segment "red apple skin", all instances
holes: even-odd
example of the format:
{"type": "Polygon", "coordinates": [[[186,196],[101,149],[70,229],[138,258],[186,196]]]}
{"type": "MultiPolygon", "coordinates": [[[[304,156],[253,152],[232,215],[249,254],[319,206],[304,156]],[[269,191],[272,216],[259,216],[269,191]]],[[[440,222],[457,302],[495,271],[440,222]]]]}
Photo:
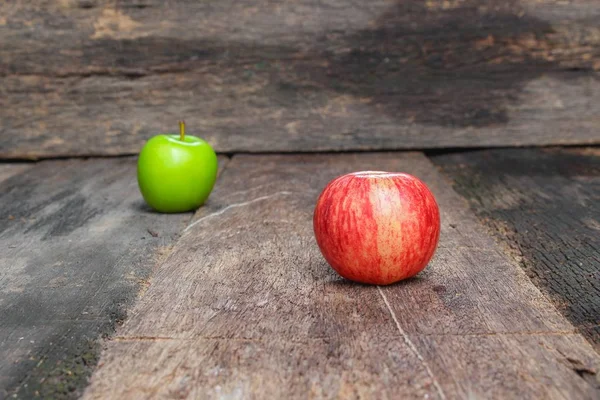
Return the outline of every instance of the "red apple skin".
{"type": "Polygon", "coordinates": [[[381,285],[388,285],[414,276],[424,269],[432,257],[437,247],[440,231],[440,216],[437,202],[428,187],[420,179],[408,174],[377,171],[363,171],[344,175],[333,180],[325,187],[318,200],[314,211],[313,226],[317,243],[326,261],[344,278],[361,283],[381,285]]]}

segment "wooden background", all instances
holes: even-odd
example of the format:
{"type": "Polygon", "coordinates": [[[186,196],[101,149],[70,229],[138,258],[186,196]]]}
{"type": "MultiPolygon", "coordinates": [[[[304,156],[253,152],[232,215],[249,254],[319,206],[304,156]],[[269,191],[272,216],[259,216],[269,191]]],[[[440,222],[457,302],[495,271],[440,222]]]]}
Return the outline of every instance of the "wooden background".
{"type": "Polygon", "coordinates": [[[600,153],[600,68],[600,2],[596,0],[242,0],[13,0],[0,3],[0,398],[225,398],[493,398],[596,399],[600,397],[600,153]],[[347,284],[327,267],[314,242],[309,219],[318,193],[335,175],[361,169],[401,170],[418,175],[432,188],[440,204],[443,219],[440,246],[430,265],[418,278],[385,288],[347,284]],[[135,156],[150,136],[176,130],[179,119],[186,119],[188,131],[209,141],[220,154],[220,178],[207,204],[195,213],[167,216],[154,213],[144,204],[135,182],[135,156]]]}
{"type": "Polygon", "coordinates": [[[15,0],[0,4],[0,158],[136,154],[149,136],[176,129],[178,119],[186,119],[190,131],[208,140],[219,152],[273,152],[412,149],[426,148],[599,143],[600,101],[600,3],[595,0],[560,1],[550,0],[397,0],[350,1],[341,0],[249,1],[75,0],[15,0]]]}

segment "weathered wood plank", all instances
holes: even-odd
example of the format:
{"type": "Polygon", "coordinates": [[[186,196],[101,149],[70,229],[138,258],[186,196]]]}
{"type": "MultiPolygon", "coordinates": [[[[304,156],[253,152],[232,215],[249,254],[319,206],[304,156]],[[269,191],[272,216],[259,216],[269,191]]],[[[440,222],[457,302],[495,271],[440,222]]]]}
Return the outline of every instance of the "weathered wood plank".
{"type": "Polygon", "coordinates": [[[446,397],[454,399],[507,399],[512,398],[547,399],[597,399],[600,388],[600,381],[597,376],[598,368],[598,356],[581,335],[557,334],[529,334],[472,336],[468,335],[420,335],[413,338],[417,347],[423,351],[423,357],[430,362],[432,370],[436,372],[441,386],[446,390],[446,397]],[[528,358],[522,354],[532,352],[536,353],[534,357],[528,358]],[[452,369],[452,373],[444,373],[448,369],[452,369]],[[568,383],[564,381],[569,374],[568,383]]]}
{"type": "Polygon", "coordinates": [[[598,59],[600,55],[597,19],[600,15],[600,7],[595,0],[518,0],[408,1],[377,0],[357,3],[340,0],[295,0],[283,3],[275,3],[267,0],[249,1],[224,0],[216,3],[185,0],[171,5],[159,0],[124,0],[117,3],[111,0],[46,0],[39,2],[19,0],[2,4],[0,74],[68,76],[91,74],[141,76],[155,72],[176,72],[223,61],[251,64],[260,60],[281,58],[306,59],[322,55],[391,53],[392,57],[401,55],[432,67],[452,69],[486,64],[492,61],[519,64],[529,60],[547,62],[563,68],[582,68],[599,69],[598,59]]]}
{"type": "Polygon", "coordinates": [[[0,184],[5,180],[31,167],[31,165],[27,163],[0,163],[0,184]]]}
{"type": "MultiPolygon", "coordinates": [[[[250,79],[240,68],[224,66],[182,74],[163,75],[134,80],[105,77],[57,79],[39,77],[31,78],[7,77],[0,88],[6,95],[0,96],[0,115],[5,139],[0,142],[0,158],[30,158],[61,155],[115,155],[138,152],[146,139],[158,133],[174,130],[178,118],[185,118],[191,132],[205,138],[216,150],[225,152],[359,150],[549,144],[600,143],[597,106],[600,102],[600,79],[577,73],[565,80],[547,76],[531,80],[518,95],[512,89],[513,75],[480,75],[475,89],[472,80],[446,77],[426,78],[422,82],[381,83],[397,93],[390,98],[375,102],[371,96],[349,95],[325,88],[297,86],[277,77],[284,66],[276,64],[266,68],[259,66],[250,79]],[[498,112],[504,122],[468,121],[480,111],[483,117],[498,112]],[[446,91],[439,97],[420,93],[429,89],[446,91]],[[40,83],[54,95],[42,97],[39,93],[40,83]],[[495,87],[492,103],[486,88],[495,87]],[[516,98],[518,102],[509,104],[498,100],[516,98]],[[227,84],[210,84],[225,80],[227,84]],[[31,110],[32,101],[39,106],[31,110]],[[498,109],[479,110],[490,106],[498,109]],[[16,129],[24,134],[11,134],[16,129]]],[[[363,89],[370,93],[374,86],[364,85],[363,89]]]]}
{"type": "Polygon", "coordinates": [[[599,143],[598,121],[600,52],[600,4],[593,0],[556,2],[549,0],[498,1],[373,1],[356,3],[339,0],[299,0],[278,4],[268,1],[179,2],[175,5],[158,1],[126,1],[62,0],[42,3],[21,1],[0,4],[0,116],[0,158],[31,158],[64,155],[131,154],[138,152],[144,141],[158,132],[172,130],[176,120],[182,117],[221,152],[243,152],[358,150],[548,144],[599,143]]]}
{"type": "Polygon", "coordinates": [[[600,153],[599,149],[523,150],[491,150],[443,155],[432,158],[453,178],[456,190],[468,199],[475,211],[521,265],[533,281],[553,302],[560,311],[599,349],[600,345],[600,153]]]}
{"type": "MultiPolygon", "coordinates": [[[[232,398],[236,399],[357,398],[417,398],[440,399],[426,371],[406,345],[399,340],[374,340],[368,335],[362,338],[354,336],[346,338],[328,339],[311,338],[304,341],[284,340],[222,340],[218,338],[165,341],[136,341],[117,342],[112,345],[112,350],[103,361],[104,365],[111,365],[115,377],[119,374],[118,384],[96,386],[83,398],[232,398]],[[144,354],[143,359],[152,359],[152,368],[143,362],[125,363],[118,359],[124,355],[144,354]],[[132,373],[132,366],[140,373],[132,373]]],[[[384,326],[382,332],[389,331],[384,326]]]]}
{"type": "Polygon", "coordinates": [[[121,397],[142,398],[193,397],[219,398],[227,395],[239,398],[354,398],[361,394],[371,398],[464,398],[470,393],[501,398],[598,398],[596,385],[581,378],[568,358],[591,371],[600,361],[599,356],[541,294],[522,271],[504,255],[471,214],[467,206],[423,155],[414,153],[281,156],[235,156],[214,192],[212,205],[199,212],[163,265],[158,269],[149,288],[105,352],[84,398],[121,397]],[[429,184],[439,201],[443,222],[440,248],[429,267],[417,278],[385,288],[352,284],[341,279],[328,267],[319,252],[312,233],[312,211],[320,190],[336,175],[360,169],[400,170],[416,174],[429,184]]]}
{"type": "MultiPolygon", "coordinates": [[[[135,160],[131,158],[114,159],[48,161],[24,166],[0,183],[0,309],[0,398],[14,394],[21,398],[60,398],[73,397],[80,392],[97,361],[100,337],[113,334],[115,325],[124,319],[128,306],[147,285],[147,281],[157,261],[163,257],[193,214],[165,215],[152,212],[145,206],[138,190],[135,174],[135,160]]],[[[4,165],[0,169],[2,177],[6,169],[4,165]]],[[[228,161],[222,158],[222,166],[228,161]]]]}

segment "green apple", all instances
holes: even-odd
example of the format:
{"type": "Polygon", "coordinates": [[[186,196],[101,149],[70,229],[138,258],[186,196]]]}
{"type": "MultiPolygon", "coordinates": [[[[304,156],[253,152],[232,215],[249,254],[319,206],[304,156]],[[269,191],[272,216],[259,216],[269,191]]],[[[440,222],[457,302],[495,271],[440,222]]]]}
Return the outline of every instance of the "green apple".
{"type": "Polygon", "coordinates": [[[212,147],[205,141],[195,136],[185,135],[183,123],[180,123],[180,135],[164,134],[153,137],[145,144],[138,158],[137,175],[139,188],[144,199],[150,207],[160,212],[169,213],[185,212],[194,210],[201,206],[209,196],[214,186],[217,176],[218,164],[217,157],[212,147]]]}

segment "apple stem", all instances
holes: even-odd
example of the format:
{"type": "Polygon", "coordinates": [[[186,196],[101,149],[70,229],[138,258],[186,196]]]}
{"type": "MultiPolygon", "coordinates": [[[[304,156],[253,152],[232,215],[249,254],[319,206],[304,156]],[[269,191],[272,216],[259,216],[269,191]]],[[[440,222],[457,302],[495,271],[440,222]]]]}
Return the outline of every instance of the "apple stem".
{"type": "Polygon", "coordinates": [[[185,125],[184,121],[179,121],[180,135],[180,140],[183,141],[184,141],[185,133],[185,125]]]}

